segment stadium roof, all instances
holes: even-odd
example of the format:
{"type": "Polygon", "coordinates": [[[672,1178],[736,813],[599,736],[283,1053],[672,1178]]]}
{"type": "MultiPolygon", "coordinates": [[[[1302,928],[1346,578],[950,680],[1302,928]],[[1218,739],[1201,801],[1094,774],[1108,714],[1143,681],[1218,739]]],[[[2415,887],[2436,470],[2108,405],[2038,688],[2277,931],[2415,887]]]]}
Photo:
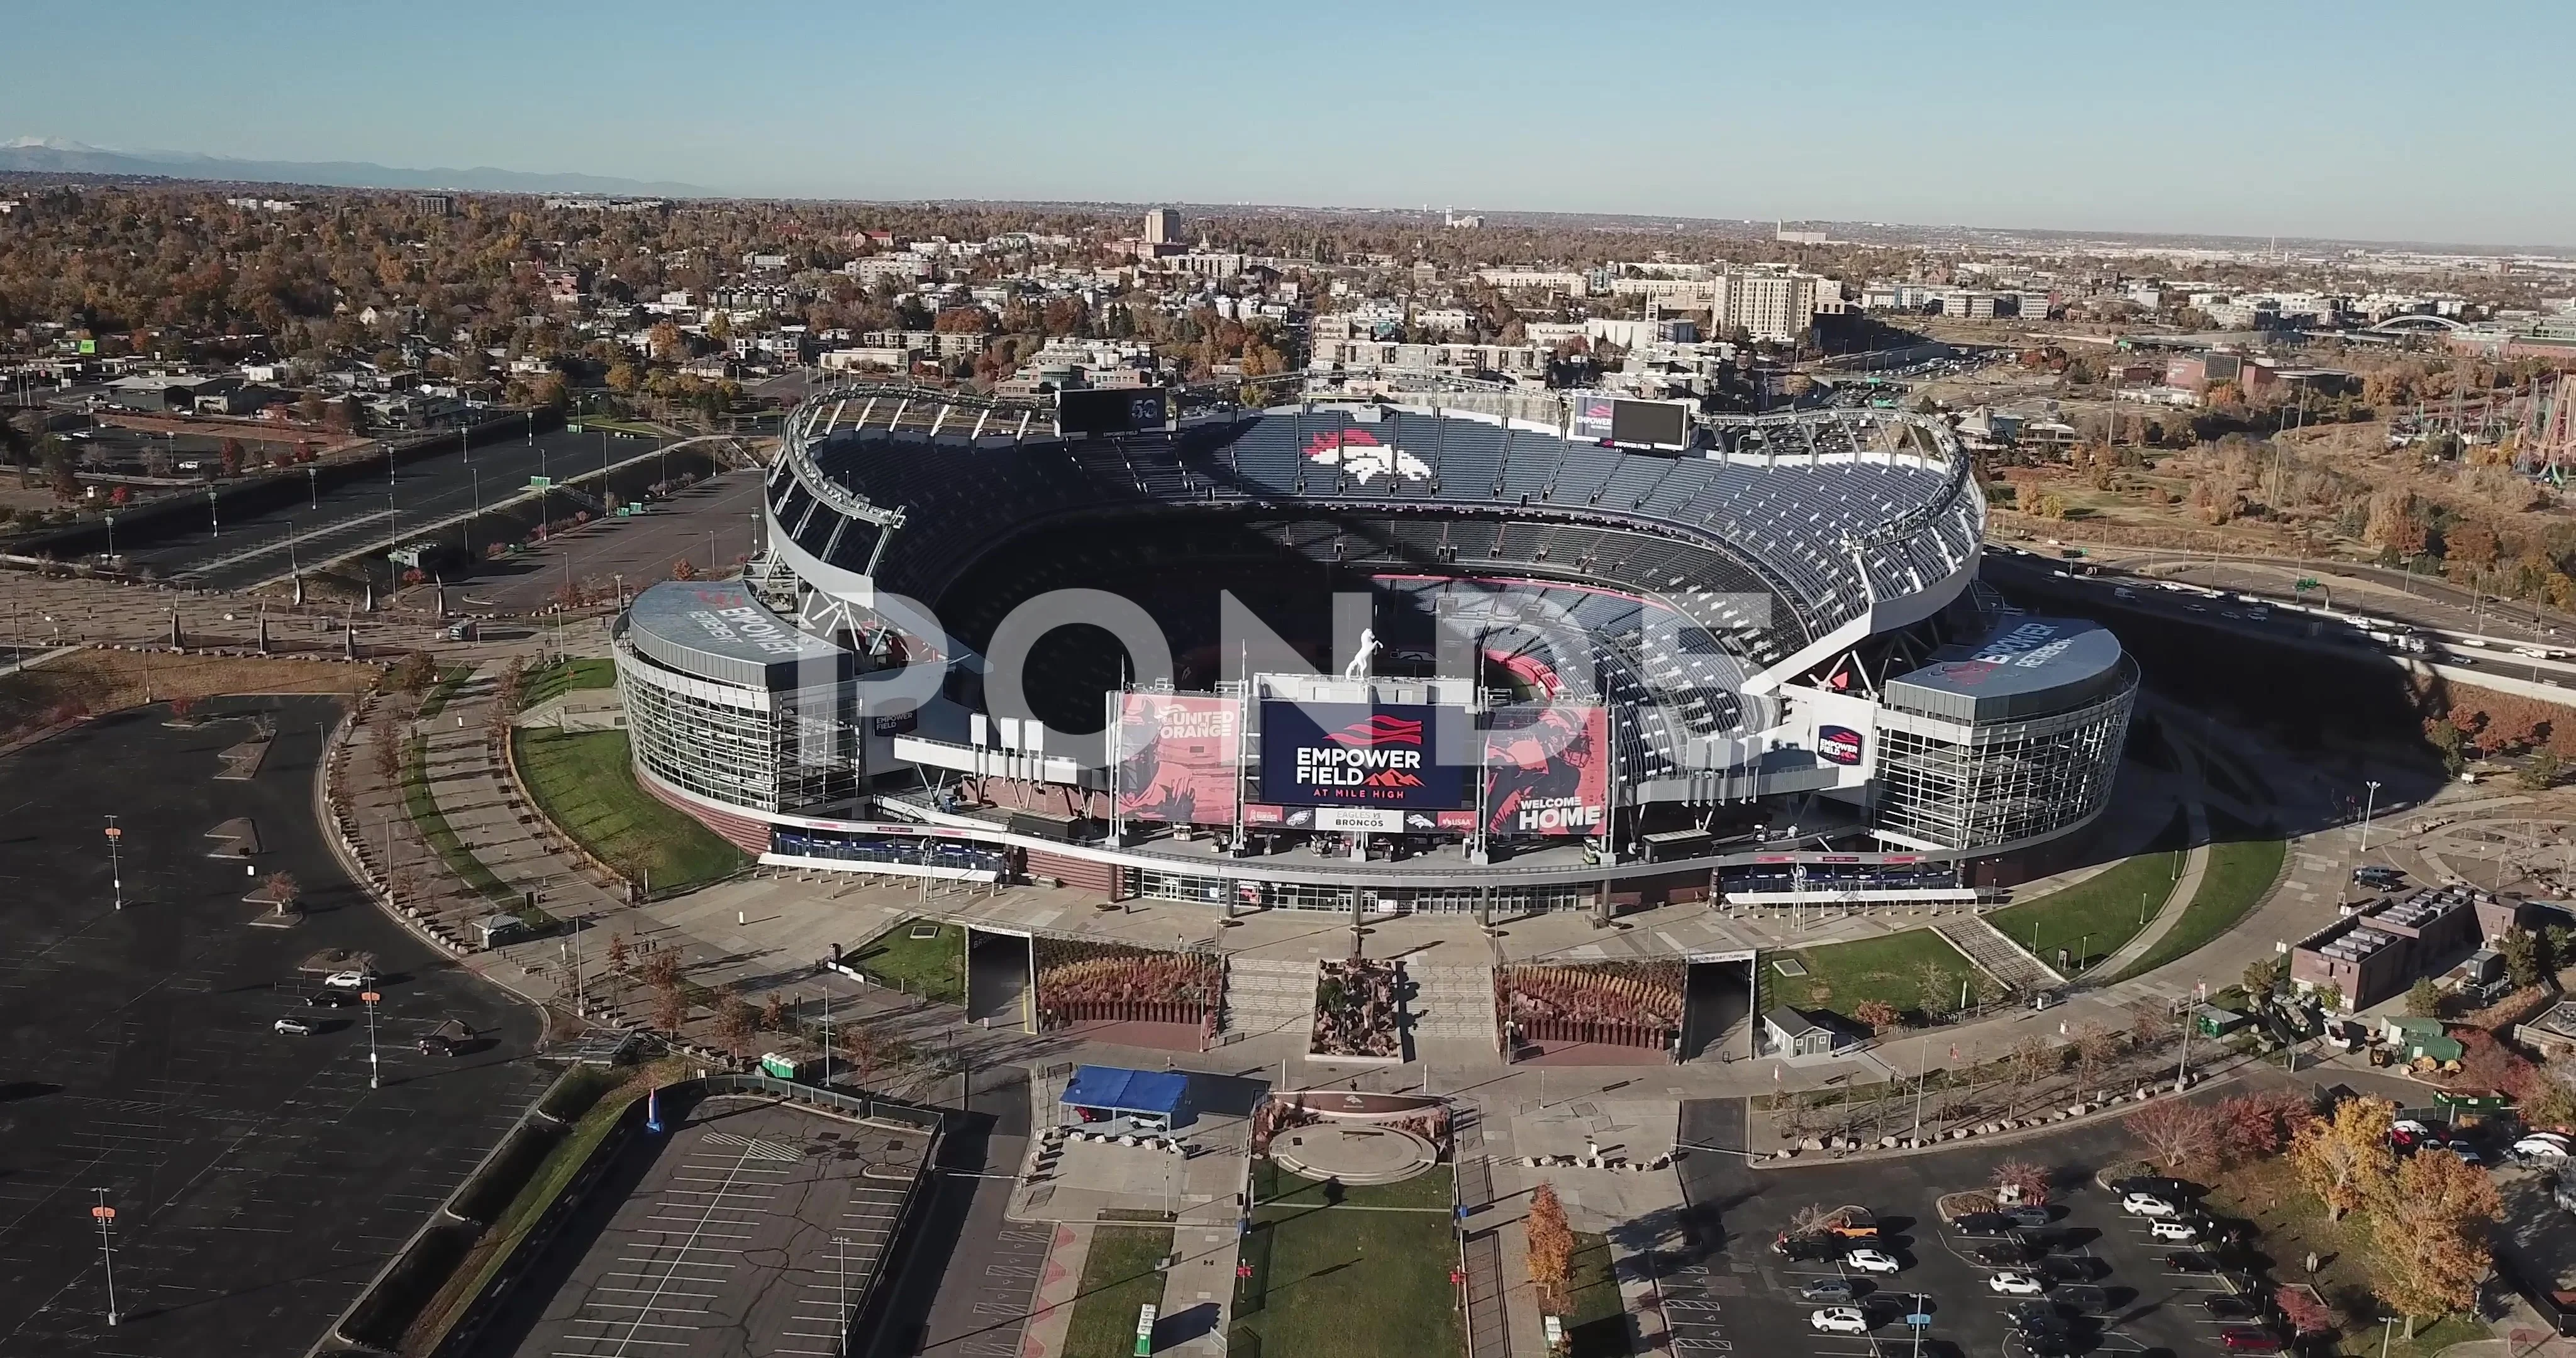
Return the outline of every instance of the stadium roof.
{"type": "Polygon", "coordinates": [[[685,674],[735,685],[778,691],[843,676],[848,653],[804,633],[759,602],[740,583],[669,581],[651,586],[636,597],[626,617],[630,638],[641,653],[685,674]],[[814,674],[814,666],[831,666],[827,674],[814,674]]]}
{"type": "Polygon", "coordinates": [[[2116,680],[2124,653],[2115,635],[2094,622],[2013,614],[2002,617],[1987,636],[1972,644],[1945,647],[1935,653],[1930,664],[1895,679],[1888,685],[1887,700],[1893,707],[1962,720],[1994,720],[2066,710],[2090,699],[2116,680]]]}

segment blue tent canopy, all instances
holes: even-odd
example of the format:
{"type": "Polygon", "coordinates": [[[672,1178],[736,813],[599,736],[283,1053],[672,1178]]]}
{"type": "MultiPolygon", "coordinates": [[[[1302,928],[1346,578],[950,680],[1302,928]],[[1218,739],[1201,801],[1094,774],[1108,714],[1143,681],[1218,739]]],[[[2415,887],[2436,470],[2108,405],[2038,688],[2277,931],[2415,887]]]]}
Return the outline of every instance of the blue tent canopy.
{"type": "Polygon", "coordinates": [[[1159,1072],[1086,1065],[1077,1068],[1060,1101],[1068,1107],[1102,1110],[1111,1114],[1143,1114],[1162,1118],[1168,1126],[1179,1127],[1193,1120],[1188,1098],[1188,1075],[1183,1072],[1159,1072]]]}

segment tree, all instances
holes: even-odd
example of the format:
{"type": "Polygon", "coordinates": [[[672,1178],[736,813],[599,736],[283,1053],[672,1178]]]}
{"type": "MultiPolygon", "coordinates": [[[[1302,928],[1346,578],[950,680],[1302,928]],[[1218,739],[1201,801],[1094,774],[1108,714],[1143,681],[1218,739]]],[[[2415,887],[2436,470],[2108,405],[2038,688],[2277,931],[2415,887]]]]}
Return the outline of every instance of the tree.
{"type": "Polygon", "coordinates": [[[841,1026],[837,1035],[837,1041],[843,1056],[849,1065],[853,1082],[864,1089],[870,1076],[887,1062],[888,1046],[872,1027],[862,1022],[850,1022],[841,1026]]]}
{"type": "Polygon", "coordinates": [[[2021,1160],[2006,1160],[1995,1165],[1992,1181],[2000,1196],[2033,1206],[2046,1206],[2050,1199],[2050,1180],[2047,1171],[2037,1163],[2021,1160]]]}
{"type": "Polygon", "coordinates": [[[674,559],[670,574],[672,579],[678,581],[694,580],[698,573],[692,561],[686,557],[674,559]]]}
{"type": "MultiPolygon", "coordinates": [[[[2373,1098],[2349,1098],[2337,1105],[2330,1116],[2316,1119],[2298,1130],[2291,1143],[2292,1160],[2304,1184],[2327,1206],[2331,1220],[2381,1199],[2396,1167],[2387,1136],[2395,1114],[2394,1104],[2373,1098]]],[[[2421,1156],[2417,1159],[2452,1159],[2448,1157],[2421,1156]]]]}
{"type": "Polygon", "coordinates": [[[244,458],[244,447],[238,439],[227,437],[219,444],[219,463],[223,476],[234,476],[240,474],[244,458]]]}
{"type": "Polygon", "coordinates": [[[2120,1052],[2119,1035],[2097,1022],[2087,1021],[2075,1027],[2071,1035],[2071,1044],[2081,1078],[2088,1082],[2120,1052]]]}
{"type": "Polygon", "coordinates": [[[2408,1317],[2411,1336],[2413,1317],[2434,1315],[2471,1306],[2491,1261],[2484,1239],[2485,1228],[2501,1215],[2501,1200],[2489,1175],[2452,1155],[2422,1154],[2404,1160],[2389,1179],[2382,1195],[2371,1203],[2377,1294],[2408,1317]]]}
{"type": "Polygon", "coordinates": [[[2144,1157],[2176,1177],[2193,1177],[2218,1167],[2220,1118],[2215,1106],[2176,1099],[2157,1100],[2125,1119],[2124,1125],[2140,1144],[2144,1157]]]}
{"type": "Polygon", "coordinates": [[[719,989],[715,1009],[716,1035],[719,1046],[738,1060],[748,1060],[758,1045],[755,1011],[728,982],[719,989]]]}
{"type": "Polygon", "coordinates": [[[2563,773],[2563,763],[2559,755],[2551,750],[2544,748],[2531,754],[2516,777],[2524,788],[2537,791],[2547,789],[2556,785],[2563,773]]]}
{"type": "Polygon", "coordinates": [[[2315,1116],[2306,1100],[2292,1091],[2276,1089],[2228,1097],[2217,1104],[2219,1155],[2230,1162],[2261,1158],[2277,1153],[2294,1133],[2315,1116]]]}
{"type": "Polygon", "coordinates": [[[192,723],[197,700],[188,695],[182,694],[173,696],[168,704],[172,720],[182,723],[192,723]]]}
{"type": "Polygon", "coordinates": [[[1524,1225],[1529,1269],[1543,1313],[1561,1315],[1568,1313],[1567,1294],[1571,1279],[1571,1262],[1576,1244],[1559,1197],[1551,1183],[1543,1181],[1533,1189],[1524,1225]]]}
{"type": "Polygon", "coordinates": [[[791,1022],[786,996],[783,991],[773,990],[766,995],[759,1015],[759,1026],[765,1031],[785,1033],[789,1030],[791,1022]]]}
{"type": "Polygon", "coordinates": [[[1859,1022],[1867,1026],[1875,1033],[1882,1032],[1899,1024],[1900,1016],[1894,1006],[1883,1000],[1872,999],[1863,1002],[1856,1008],[1854,1016],[1859,1022]]]}
{"type": "Polygon", "coordinates": [[[2176,1030],[2172,1013],[2164,1006],[2152,1000],[2140,1000],[2131,1006],[2130,1033],[2133,1045],[2142,1050],[2155,1049],[2171,1038],[2176,1030]]]}
{"type": "Polygon", "coordinates": [[[2033,1083],[2058,1069],[2061,1063],[2059,1055],[2043,1038],[2033,1035],[2023,1039],[2012,1048],[2009,1054],[2017,1084],[2033,1083]]]}
{"type": "Polygon", "coordinates": [[[2507,930],[2498,940],[2498,948],[2506,965],[2509,982],[2518,988],[2538,985],[2542,979],[2544,972],[2539,939],[2529,931],[2516,928],[2507,930]]]}
{"type": "Polygon", "coordinates": [[[2243,986],[2249,997],[2259,997],[2268,995],[2277,988],[2285,968],[2277,958],[2259,957],[2247,964],[2242,976],[2243,986]]]}
{"type": "Polygon", "coordinates": [[[300,883],[292,873],[280,870],[271,874],[265,879],[264,890],[276,913],[280,915],[290,914],[301,895],[300,883]]]}
{"type": "Polygon", "coordinates": [[[2428,977],[2419,979],[2406,991],[2406,1008],[2409,1016],[2419,1018],[2440,1018],[2442,1006],[2442,992],[2432,979],[2428,977]]]}

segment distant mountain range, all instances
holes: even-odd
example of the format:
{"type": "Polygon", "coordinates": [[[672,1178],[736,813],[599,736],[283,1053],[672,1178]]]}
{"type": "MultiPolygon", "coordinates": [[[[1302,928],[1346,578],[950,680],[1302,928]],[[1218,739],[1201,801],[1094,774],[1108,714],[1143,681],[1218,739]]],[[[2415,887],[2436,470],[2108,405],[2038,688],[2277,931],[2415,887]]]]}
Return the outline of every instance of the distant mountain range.
{"type": "Polygon", "coordinates": [[[685,183],[641,181],[583,174],[524,172],[491,167],[408,169],[363,162],[306,162],[249,160],[173,151],[108,149],[60,139],[23,137],[0,144],[0,173],[55,173],[168,178],[201,181],[362,188],[530,193],[573,193],[683,197],[716,197],[713,190],[685,183]]]}

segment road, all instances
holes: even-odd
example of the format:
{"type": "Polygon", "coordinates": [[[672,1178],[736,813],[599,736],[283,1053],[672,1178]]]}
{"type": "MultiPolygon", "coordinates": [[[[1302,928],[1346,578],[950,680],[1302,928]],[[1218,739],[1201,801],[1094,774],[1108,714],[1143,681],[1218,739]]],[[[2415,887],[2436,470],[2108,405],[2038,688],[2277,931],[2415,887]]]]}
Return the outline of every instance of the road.
{"type": "Polygon", "coordinates": [[[449,608],[463,612],[542,612],[568,578],[591,587],[612,587],[620,577],[628,591],[670,577],[675,561],[688,558],[703,577],[725,573],[757,543],[755,520],[763,506],[761,471],[753,468],[719,473],[630,518],[602,521],[503,561],[477,563],[463,588],[448,591],[449,608]]]}
{"type": "Polygon", "coordinates": [[[364,476],[329,489],[311,489],[304,501],[235,519],[226,518],[220,489],[214,492],[204,520],[191,529],[123,549],[133,570],[210,588],[238,589],[382,543],[397,541],[407,529],[470,513],[525,488],[531,476],[570,477],[651,451],[658,441],[636,435],[556,431],[528,441],[501,441],[467,451],[454,447],[404,460],[389,480],[364,476]]]}

